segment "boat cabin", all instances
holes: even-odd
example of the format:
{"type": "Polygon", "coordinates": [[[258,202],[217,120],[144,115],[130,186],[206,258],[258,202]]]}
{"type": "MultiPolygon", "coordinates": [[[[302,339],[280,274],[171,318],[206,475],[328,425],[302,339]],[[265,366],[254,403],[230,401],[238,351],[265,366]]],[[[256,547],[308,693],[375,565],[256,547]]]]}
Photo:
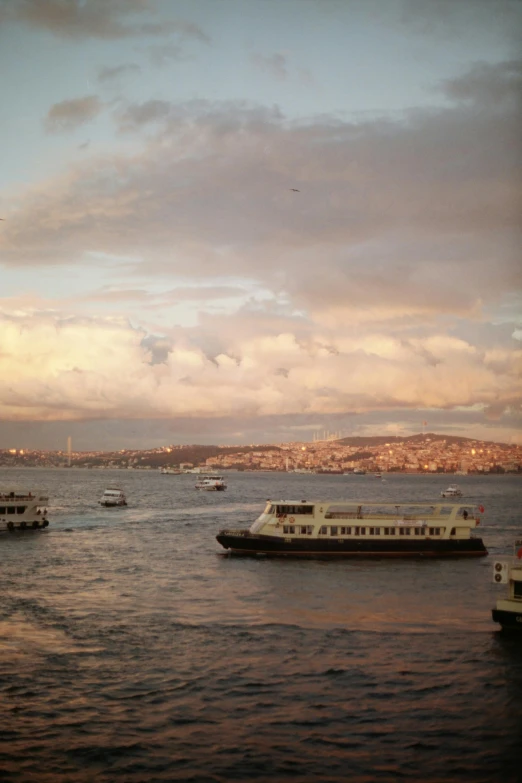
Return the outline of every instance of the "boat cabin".
{"type": "Polygon", "coordinates": [[[107,488],[104,492],[100,500],[100,504],[104,506],[123,506],[127,505],[126,497],[124,491],[118,488],[107,488]]]}

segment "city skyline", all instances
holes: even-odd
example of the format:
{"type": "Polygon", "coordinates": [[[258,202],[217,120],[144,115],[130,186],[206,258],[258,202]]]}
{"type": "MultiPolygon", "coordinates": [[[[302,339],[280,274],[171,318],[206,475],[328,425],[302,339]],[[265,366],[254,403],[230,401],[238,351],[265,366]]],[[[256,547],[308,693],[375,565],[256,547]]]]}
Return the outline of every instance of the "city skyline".
{"type": "Polygon", "coordinates": [[[0,54],[3,119],[0,136],[6,155],[0,173],[0,334],[0,446],[62,450],[70,437],[81,451],[153,447],[165,443],[222,443],[311,442],[325,431],[355,435],[409,435],[426,430],[503,443],[522,444],[522,318],[520,192],[522,61],[522,4],[513,0],[430,3],[425,0],[240,0],[61,0],[0,0],[0,54]]]}

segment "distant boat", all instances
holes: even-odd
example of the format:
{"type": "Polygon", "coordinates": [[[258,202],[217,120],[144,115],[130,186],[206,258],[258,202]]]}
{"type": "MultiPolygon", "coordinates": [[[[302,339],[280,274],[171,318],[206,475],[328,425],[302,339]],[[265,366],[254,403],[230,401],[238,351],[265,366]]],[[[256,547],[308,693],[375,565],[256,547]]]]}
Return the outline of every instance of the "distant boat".
{"type": "Polygon", "coordinates": [[[125,494],[122,489],[116,488],[107,488],[104,492],[99,502],[101,506],[110,507],[116,507],[127,506],[127,502],[125,494]]]}
{"type": "Polygon", "coordinates": [[[452,497],[462,497],[462,492],[457,484],[452,484],[445,490],[441,491],[441,495],[443,498],[452,497]]]}
{"type": "Polygon", "coordinates": [[[377,478],[381,479],[382,478],[382,474],[379,472],[374,474],[374,477],[377,478]]]}
{"type": "Polygon", "coordinates": [[[181,470],[176,468],[170,467],[162,467],[159,472],[163,475],[181,475],[181,470]]]}
{"type": "Polygon", "coordinates": [[[364,475],[366,474],[366,470],[362,468],[354,468],[353,473],[357,475],[364,475]]]}
{"type": "Polygon", "coordinates": [[[196,483],[195,488],[200,490],[215,491],[223,491],[226,489],[226,485],[222,476],[212,475],[208,475],[203,477],[196,483]]]}

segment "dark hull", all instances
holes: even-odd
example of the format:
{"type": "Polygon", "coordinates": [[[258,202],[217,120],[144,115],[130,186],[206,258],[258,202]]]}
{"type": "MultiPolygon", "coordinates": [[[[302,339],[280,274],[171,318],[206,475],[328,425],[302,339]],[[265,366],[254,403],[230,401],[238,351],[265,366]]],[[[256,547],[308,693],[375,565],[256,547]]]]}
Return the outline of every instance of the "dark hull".
{"type": "Polygon", "coordinates": [[[0,527],[0,532],[4,533],[33,532],[33,531],[46,529],[49,525],[49,521],[47,519],[30,521],[18,523],[11,522],[1,528],[0,527]]]}
{"type": "Polygon", "coordinates": [[[236,554],[249,555],[319,557],[464,557],[474,556],[478,557],[488,555],[481,538],[475,538],[453,541],[448,540],[438,541],[432,539],[415,541],[391,540],[364,540],[294,539],[286,542],[279,537],[250,534],[247,530],[234,533],[225,530],[218,533],[217,540],[224,548],[236,554]]]}
{"type": "Polygon", "coordinates": [[[493,621],[499,623],[501,626],[503,631],[515,632],[522,633],[522,607],[520,612],[515,612],[493,609],[492,614],[493,621]]]}

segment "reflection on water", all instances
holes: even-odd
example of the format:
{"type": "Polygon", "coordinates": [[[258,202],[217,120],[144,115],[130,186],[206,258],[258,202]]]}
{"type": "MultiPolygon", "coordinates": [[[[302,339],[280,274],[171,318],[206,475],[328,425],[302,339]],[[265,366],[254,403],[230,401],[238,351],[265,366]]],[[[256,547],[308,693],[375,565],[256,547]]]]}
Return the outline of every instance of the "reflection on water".
{"type": "MultiPolygon", "coordinates": [[[[445,477],[389,476],[385,486],[370,477],[230,474],[227,492],[202,495],[193,489],[194,477],[66,471],[3,471],[2,484],[33,484],[49,490],[51,526],[46,533],[2,538],[0,631],[1,771],[6,781],[228,781],[232,780],[365,781],[520,780],[522,721],[522,644],[498,634],[489,614],[499,590],[491,581],[492,557],[474,561],[299,561],[235,558],[224,555],[214,537],[221,526],[250,524],[269,498],[295,498],[436,501],[445,477]],[[101,509],[96,503],[106,484],[122,484],[129,501],[128,509],[101,509]]],[[[515,477],[461,477],[464,492],[487,507],[481,532],[491,556],[511,551],[512,539],[522,527],[517,511],[520,500],[520,480],[515,477]]]]}

